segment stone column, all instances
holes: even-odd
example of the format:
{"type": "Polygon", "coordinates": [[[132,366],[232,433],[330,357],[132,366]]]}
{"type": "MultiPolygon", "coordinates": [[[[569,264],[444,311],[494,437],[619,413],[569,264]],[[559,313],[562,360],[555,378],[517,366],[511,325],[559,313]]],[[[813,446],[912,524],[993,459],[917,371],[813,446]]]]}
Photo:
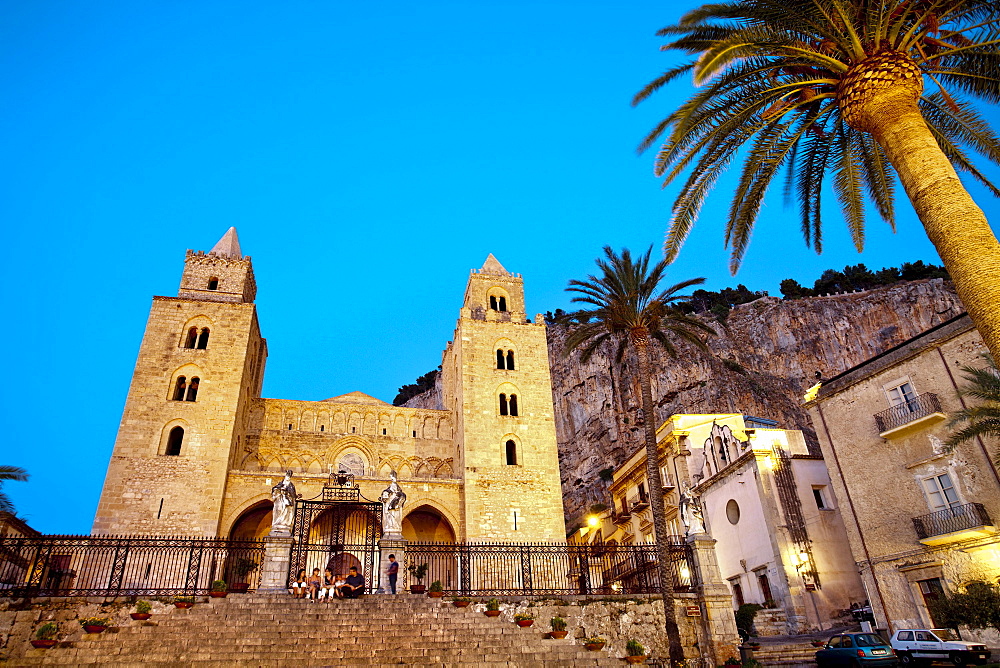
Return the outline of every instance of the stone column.
{"type": "MultiPolygon", "coordinates": [[[[407,541],[401,535],[397,537],[387,534],[379,541],[380,557],[378,571],[378,579],[377,594],[391,594],[387,572],[389,565],[388,554],[394,554],[397,562],[400,566],[397,581],[397,594],[405,593],[406,587],[406,573],[403,566],[407,541]]],[[[375,591],[375,583],[372,583],[371,591],[375,591]]]]}
{"type": "Polygon", "coordinates": [[[267,535],[265,539],[265,548],[261,578],[261,583],[255,592],[263,594],[288,594],[287,582],[289,571],[291,551],[293,540],[290,535],[267,535]]]}
{"type": "Polygon", "coordinates": [[[728,587],[722,580],[714,550],[715,540],[708,533],[700,533],[687,536],[686,541],[692,548],[698,580],[697,595],[702,609],[701,626],[707,638],[712,659],[717,666],[730,656],[738,656],[737,646],[740,644],[732,604],[732,595],[728,587]]]}

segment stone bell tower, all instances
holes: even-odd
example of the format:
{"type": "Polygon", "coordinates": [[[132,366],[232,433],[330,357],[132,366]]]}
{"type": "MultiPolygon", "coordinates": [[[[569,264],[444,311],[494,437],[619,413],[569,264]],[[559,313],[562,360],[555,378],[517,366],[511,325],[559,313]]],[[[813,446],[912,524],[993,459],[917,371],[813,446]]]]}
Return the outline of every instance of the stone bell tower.
{"type": "Polygon", "coordinates": [[[532,322],[526,319],[522,276],[509,273],[491,253],[481,268],[470,275],[453,341],[443,354],[442,381],[445,408],[454,412],[464,486],[464,511],[467,540],[496,540],[516,542],[566,540],[545,326],[541,315],[532,322]]]}
{"type": "Polygon", "coordinates": [[[235,228],[230,228],[210,252],[187,250],[178,297],[154,297],[94,523],[94,534],[125,534],[215,536],[219,529],[220,513],[230,462],[244,445],[250,399],[259,397],[267,352],[265,340],[261,338],[254,302],[256,289],[250,256],[242,256],[235,228]]]}

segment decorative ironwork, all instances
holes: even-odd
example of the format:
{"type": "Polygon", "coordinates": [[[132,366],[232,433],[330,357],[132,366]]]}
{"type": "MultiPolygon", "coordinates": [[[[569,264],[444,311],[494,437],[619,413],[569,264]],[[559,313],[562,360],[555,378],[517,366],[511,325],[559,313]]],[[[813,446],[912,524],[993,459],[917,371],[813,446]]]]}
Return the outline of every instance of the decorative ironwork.
{"type": "Polygon", "coordinates": [[[906,400],[902,403],[873,415],[880,434],[899,427],[931,414],[942,411],[938,396],[933,393],[925,393],[906,400]]]}
{"type": "Polygon", "coordinates": [[[356,487],[330,487],[328,486],[323,488],[321,497],[324,502],[353,502],[357,503],[361,501],[360,489],[356,487]]]}
{"type": "MultiPolygon", "coordinates": [[[[659,593],[656,545],[647,544],[616,546],[571,545],[558,543],[517,544],[487,543],[408,543],[405,554],[406,565],[428,563],[427,582],[441,581],[444,592],[457,595],[540,595],[640,593],[659,593]]],[[[691,548],[679,537],[673,537],[669,549],[675,592],[687,592],[696,584],[691,548]]]]}
{"type": "Polygon", "coordinates": [[[967,503],[913,518],[913,522],[918,538],[922,539],[981,526],[992,526],[992,521],[983,505],[979,503],[967,503]]]}
{"type": "Polygon", "coordinates": [[[236,576],[236,564],[250,562],[259,566],[264,556],[263,541],[218,538],[119,536],[45,536],[34,538],[0,537],[0,597],[89,596],[162,596],[208,594],[213,580],[221,579],[231,583],[245,579],[252,588],[257,587],[260,569],[256,568],[247,576],[236,576]]]}

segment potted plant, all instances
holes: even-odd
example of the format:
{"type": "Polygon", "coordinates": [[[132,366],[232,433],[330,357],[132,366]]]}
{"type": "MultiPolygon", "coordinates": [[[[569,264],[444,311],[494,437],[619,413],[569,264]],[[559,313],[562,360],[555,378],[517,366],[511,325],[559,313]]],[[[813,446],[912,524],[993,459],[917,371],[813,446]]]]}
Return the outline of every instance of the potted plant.
{"type": "Polygon", "coordinates": [[[245,580],[248,575],[256,570],[259,565],[256,561],[246,558],[241,557],[236,559],[232,564],[231,569],[232,574],[239,580],[230,585],[229,590],[234,593],[246,593],[250,585],[245,580]]]}
{"type": "Polygon", "coordinates": [[[111,623],[110,619],[105,617],[86,617],[79,619],[79,622],[83,627],[87,633],[101,633],[109,627],[111,623]]]}
{"type": "Polygon", "coordinates": [[[514,619],[518,626],[523,628],[528,627],[532,625],[534,620],[534,616],[530,613],[526,612],[522,612],[515,614],[514,619]]]}
{"type": "Polygon", "coordinates": [[[594,636],[590,637],[586,637],[581,640],[582,643],[588,651],[599,651],[605,646],[606,642],[605,638],[598,636],[594,636]]]}
{"type": "Polygon", "coordinates": [[[214,598],[222,598],[226,597],[228,590],[227,583],[223,580],[214,580],[211,587],[210,596],[214,598]]]}
{"type": "Polygon", "coordinates": [[[174,603],[175,607],[183,609],[191,608],[194,605],[195,601],[193,596],[176,596],[174,599],[174,603]]]}
{"type": "Polygon", "coordinates": [[[626,661],[630,664],[638,664],[645,663],[646,657],[646,649],[639,641],[632,639],[627,641],[625,649],[626,653],[626,661]]]}
{"type": "Polygon", "coordinates": [[[408,572],[417,580],[417,584],[412,584],[410,587],[411,593],[416,594],[421,594],[425,592],[425,587],[422,583],[422,579],[426,576],[428,568],[427,562],[419,565],[411,564],[407,567],[408,572]]]}
{"type": "Polygon", "coordinates": [[[35,633],[35,639],[29,640],[33,647],[46,649],[50,648],[58,643],[56,637],[58,633],[58,625],[54,622],[46,622],[37,629],[35,633]]]}
{"type": "Polygon", "coordinates": [[[467,597],[457,597],[453,599],[453,604],[455,607],[464,608],[468,607],[471,603],[471,599],[467,597]]]}
{"type": "Polygon", "coordinates": [[[152,607],[151,603],[145,600],[138,600],[135,605],[136,612],[130,614],[131,618],[135,620],[148,620],[151,616],[151,611],[152,607]]]}
{"type": "Polygon", "coordinates": [[[427,593],[429,597],[435,598],[439,598],[443,596],[443,588],[442,584],[440,580],[436,580],[432,582],[427,593]]]}
{"type": "Polygon", "coordinates": [[[500,604],[497,598],[490,598],[486,604],[486,608],[484,614],[489,617],[496,617],[500,615],[500,604]]]}
{"type": "Polygon", "coordinates": [[[550,619],[550,625],[552,630],[550,633],[551,638],[560,639],[565,638],[567,634],[567,625],[566,620],[558,616],[556,616],[550,619]]]}

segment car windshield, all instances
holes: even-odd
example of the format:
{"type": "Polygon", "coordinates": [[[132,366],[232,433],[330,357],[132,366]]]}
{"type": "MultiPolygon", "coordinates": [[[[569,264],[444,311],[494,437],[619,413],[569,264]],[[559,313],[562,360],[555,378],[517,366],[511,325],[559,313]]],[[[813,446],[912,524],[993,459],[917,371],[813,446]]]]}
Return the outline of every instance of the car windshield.
{"type": "Polygon", "coordinates": [[[931,632],[935,635],[941,640],[946,641],[956,641],[961,639],[956,632],[951,629],[932,629],[931,632]]]}
{"type": "Polygon", "coordinates": [[[877,647],[886,646],[887,644],[881,637],[876,634],[859,634],[854,636],[856,645],[859,647],[877,647]]]}

